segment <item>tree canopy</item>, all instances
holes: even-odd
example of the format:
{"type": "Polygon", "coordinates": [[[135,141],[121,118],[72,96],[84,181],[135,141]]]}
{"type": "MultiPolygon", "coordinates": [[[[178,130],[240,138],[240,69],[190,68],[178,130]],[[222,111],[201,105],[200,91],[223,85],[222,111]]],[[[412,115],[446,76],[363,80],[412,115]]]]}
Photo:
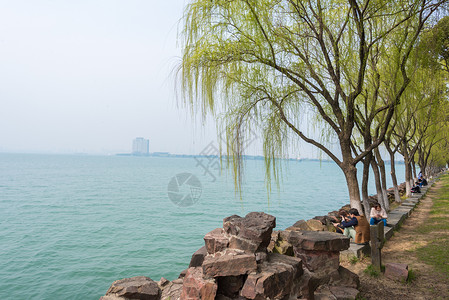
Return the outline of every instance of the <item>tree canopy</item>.
{"type": "Polygon", "coordinates": [[[315,146],[336,162],[345,174],[352,206],[362,210],[355,165],[382,143],[395,109],[410,81],[409,71],[406,67],[409,57],[427,20],[444,1],[417,0],[413,1],[367,1],[239,0],[194,0],[186,7],[183,37],[183,56],[180,71],[184,95],[188,103],[205,115],[210,113],[218,117],[221,125],[227,132],[227,154],[233,159],[236,178],[240,178],[241,158],[245,133],[250,129],[260,131],[263,141],[268,180],[273,173],[277,177],[279,171],[276,158],[285,157],[291,144],[298,139],[315,146]],[[358,119],[369,118],[373,121],[377,117],[378,130],[375,139],[371,138],[371,126],[360,131],[366,142],[359,149],[354,136],[354,129],[358,119]],[[318,116],[321,128],[327,128],[321,137],[309,136],[300,123],[311,113],[318,116]],[[336,153],[325,142],[327,136],[333,137],[340,150],[336,153]],[[378,97],[380,85],[385,93],[383,98],[378,97]]]}

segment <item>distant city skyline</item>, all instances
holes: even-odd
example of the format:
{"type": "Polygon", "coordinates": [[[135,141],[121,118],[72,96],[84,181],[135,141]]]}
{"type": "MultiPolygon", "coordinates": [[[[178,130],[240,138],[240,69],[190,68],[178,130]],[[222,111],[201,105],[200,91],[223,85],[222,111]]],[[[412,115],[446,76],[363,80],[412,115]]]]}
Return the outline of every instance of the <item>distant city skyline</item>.
{"type": "Polygon", "coordinates": [[[149,140],[142,137],[138,137],[134,139],[132,145],[132,152],[130,152],[134,155],[141,155],[145,156],[149,155],[149,140]]]}

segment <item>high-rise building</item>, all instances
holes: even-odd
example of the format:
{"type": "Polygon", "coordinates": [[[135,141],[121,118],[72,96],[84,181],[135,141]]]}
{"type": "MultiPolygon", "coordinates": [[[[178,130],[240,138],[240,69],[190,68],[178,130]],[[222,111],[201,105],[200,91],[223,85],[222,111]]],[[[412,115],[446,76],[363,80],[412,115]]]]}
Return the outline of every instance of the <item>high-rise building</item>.
{"type": "Polygon", "coordinates": [[[137,137],[137,138],[133,140],[132,153],[134,155],[140,155],[144,156],[145,155],[149,155],[149,140],[142,137],[137,137]]]}

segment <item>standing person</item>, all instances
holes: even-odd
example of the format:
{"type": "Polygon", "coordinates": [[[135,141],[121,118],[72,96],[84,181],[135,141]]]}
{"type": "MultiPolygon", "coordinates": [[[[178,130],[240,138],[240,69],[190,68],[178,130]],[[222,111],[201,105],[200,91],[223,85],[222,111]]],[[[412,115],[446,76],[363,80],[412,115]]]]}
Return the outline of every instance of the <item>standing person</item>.
{"type": "Polygon", "coordinates": [[[384,226],[387,226],[387,219],[388,217],[386,212],[381,206],[379,203],[377,203],[371,208],[370,215],[370,225],[375,225],[382,221],[384,224],[384,226]]]}

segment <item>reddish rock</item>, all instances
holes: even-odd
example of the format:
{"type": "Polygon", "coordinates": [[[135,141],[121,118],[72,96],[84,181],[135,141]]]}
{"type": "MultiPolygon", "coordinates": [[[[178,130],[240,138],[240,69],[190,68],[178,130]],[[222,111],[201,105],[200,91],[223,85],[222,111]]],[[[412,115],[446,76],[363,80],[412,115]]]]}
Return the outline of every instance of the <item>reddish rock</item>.
{"type": "Polygon", "coordinates": [[[328,272],[332,272],[338,269],[340,261],[340,255],[339,251],[332,251],[334,252],[326,251],[311,251],[294,248],[295,257],[302,259],[304,266],[309,270],[313,272],[321,272],[319,273],[328,272]]]}
{"type": "Polygon", "coordinates": [[[273,231],[271,235],[271,239],[269,244],[267,248],[267,249],[269,252],[273,252],[273,249],[276,243],[279,238],[279,231],[273,231]]]}
{"type": "Polygon", "coordinates": [[[183,282],[182,291],[180,297],[181,300],[214,300],[216,295],[217,285],[214,279],[205,280],[203,277],[203,272],[201,267],[196,267],[194,268],[188,268],[187,272],[183,282]]]}
{"type": "Polygon", "coordinates": [[[161,299],[164,300],[172,299],[173,300],[179,299],[183,288],[183,279],[177,279],[170,282],[162,287],[161,299]]]}
{"type": "Polygon", "coordinates": [[[245,239],[252,241],[254,243],[258,244],[258,249],[264,249],[269,245],[273,228],[276,226],[276,217],[266,214],[262,212],[250,212],[243,218],[239,216],[235,215],[228,217],[223,220],[223,227],[226,233],[245,239]]]}
{"type": "Polygon", "coordinates": [[[329,251],[340,251],[348,249],[350,244],[350,239],[340,234],[324,231],[315,232],[311,231],[285,231],[280,233],[280,237],[284,240],[288,241],[295,248],[306,250],[329,251]]]}
{"type": "Polygon", "coordinates": [[[360,292],[357,289],[349,287],[341,286],[330,286],[329,288],[330,292],[334,295],[335,299],[340,300],[357,300],[360,292]]]}
{"type": "Polygon", "coordinates": [[[350,287],[356,289],[360,288],[360,280],[358,275],[347,269],[341,266],[339,266],[338,270],[335,271],[330,274],[330,279],[328,283],[332,286],[341,286],[350,287]]]}
{"type": "Polygon", "coordinates": [[[127,278],[113,282],[112,284],[106,293],[106,296],[112,296],[143,300],[159,300],[161,296],[161,291],[157,283],[148,277],[142,276],[136,276],[138,277],[127,278]]]}
{"type": "Polygon", "coordinates": [[[385,266],[385,277],[386,277],[393,280],[404,282],[408,279],[408,265],[404,264],[394,263],[386,263],[385,266]]]}
{"type": "Polygon", "coordinates": [[[260,243],[254,243],[253,241],[235,236],[231,236],[231,237],[229,241],[229,248],[232,249],[237,249],[242,250],[248,253],[255,253],[259,247],[260,243]]]}
{"type": "Polygon", "coordinates": [[[272,252],[286,255],[290,256],[294,256],[293,247],[291,244],[284,240],[279,239],[275,245],[272,252]]]}
{"type": "Polygon", "coordinates": [[[186,274],[188,269],[184,269],[186,270],[181,271],[180,276],[179,274],[178,279],[180,279],[184,278],[186,274]]]}
{"type": "Polygon", "coordinates": [[[260,271],[254,274],[249,274],[239,295],[249,299],[280,299],[287,295],[294,294],[294,289],[299,281],[299,279],[303,272],[301,259],[273,253],[268,255],[268,258],[266,262],[260,265],[260,271]]]}
{"type": "Polygon", "coordinates": [[[213,253],[224,251],[227,247],[229,243],[229,238],[225,236],[225,232],[222,228],[218,228],[206,234],[204,238],[205,244],[206,249],[209,254],[215,254],[213,253]]]}
{"type": "Polygon", "coordinates": [[[255,255],[257,264],[258,263],[262,263],[266,261],[268,256],[268,253],[266,252],[256,252],[255,255]]]}
{"type": "Polygon", "coordinates": [[[323,285],[316,289],[316,290],[313,294],[313,298],[311,299],[318,300],[337,300],[337,299],[332,293],[327,285],[323,285]]]}
{"type": "Polygon", "coordinates": [[[160,287],[166,286],[170,281],[163,277],[162,276],[158,284],[160,287]]]}
{"type": "Polygon", "coordinates": [[[321,221],[314,219],[312,219],[307,221],[307,225],[310,227],[311,231],[324,231],[326,227],[321,223],[321,221]]]}
{"type": "Polygon", "coordinates": [[[310,231],[311,229],[305,220],[299,220],[294,224],[286,229],[286,230],[297,231],[310,231]]]}
{"type": "Polygon", "coordinates": [[[193,254],[190,262],[189,267],[197,267],[201,266],[203,262],[206,255],[207,255],[207,251],[206,246],[204,246],[199,249],[193,254]]]}
{"type": "Polygon", "coordinates": [[[248,254],[240,252],[229,250],[223,255],[219,256],[215,256],[207,255],[202,265],[204,274],[211,277],[230,276],[237,276],[247,274],[256,270],[257,268],[256,258],[254,254],[248,254]]]}

